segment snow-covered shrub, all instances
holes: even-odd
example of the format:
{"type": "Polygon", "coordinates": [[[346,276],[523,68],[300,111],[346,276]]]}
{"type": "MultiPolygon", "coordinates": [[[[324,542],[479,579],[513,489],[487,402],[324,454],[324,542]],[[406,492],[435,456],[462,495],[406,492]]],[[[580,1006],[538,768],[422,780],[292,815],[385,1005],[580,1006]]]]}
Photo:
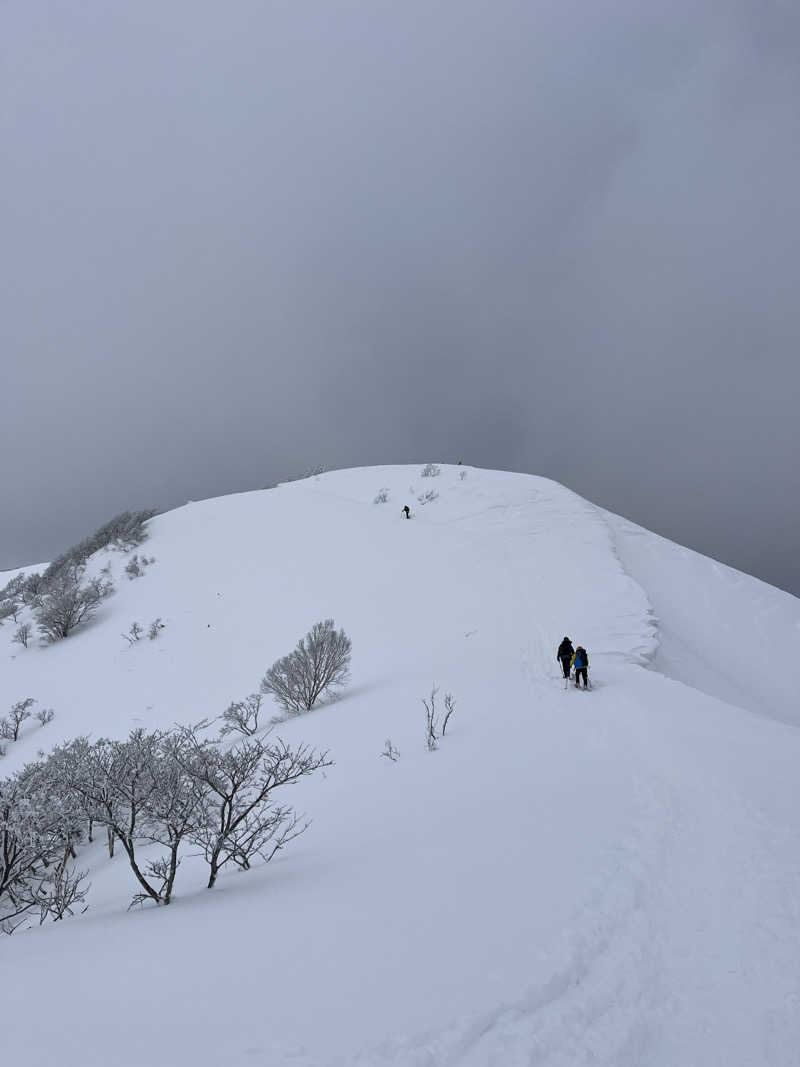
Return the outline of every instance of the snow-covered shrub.
{"type": "Polygon", "coordinates": [[[126,574],[130,580],[143,576],[146,567],[155,562],[155,557],[148,558],[143,555],[134,554],[124,568],[126,574]]]}
{"type": "Polygon", "coordinates": [[[165,628],[165,624],[162,622],[161,617],[157,617],[150,625],[148,629],[148,638],[152,641],[157,639],[160,635],[161,631],[165,628]]]}
{"type": "Polygon", "coordinates": [[[251,736],[256,733],[259,727],[259,718],[263,697],[261,693],[251,694],[242,701],[232,702],[223,714],[222,718],[224,723],[220,732],[223,737],[232,732],[238,732],[246,736],[251,736]]]}
{"type": "Polygon", "coordinates": [[[125,511],[116,516],[103,525],[91,535],[77,544],[72,546],[53,560],[41,576],[39,593],[47,592],[65,572],[72,572],[83,567],[88,558],[103,548],[112,547],[125,552],[137,547],[145,541],[148,535],[146,524],[156,513],[153,509],[141,511],[125,511]]]}
{"type": "Polygon", "coordinates": [[[395,747],[390,739],[386,739],[384,750],[380,755],[387,758],[394,762],[398,760],[400,754],[399,750],[395,747]]]}
{"type": "Polygon", "coordinates": [[[48,642],[55,642],[67,637],[80,624],[89,620],[95,613],[104,599],[113,592],[113,583],[109,580],[96,577],[83,582],[83,567],[73,567],[61,571],[48,586],[40,598],[36,613],[37,627],[48,642]]]}
{"type": "Polygon", "coordinates": [[[29,641],[32,635],[33,629],[32,625],[29,623],[22,623],[17,628],[12,638],[12,642],[19,644],[26,648],[28,648],[29,641]]]}
{"type": "Polygon", "coordinates": [[[463,481],[467,476],[467,471],[462,469],[459,473],[459,479],[463,481]]]}
{"type": "Polygon", "coordinates": [[[380,489],[378,493],[375,497],[373,503],[377,504],[386,503],[389,499],[389,490],[385,487],[380,489]]]}
{"type": "Polygon", "coordinates": [[[15,600],[7,600],[0,603],[0,626],[4,620],[10,618],[16,623],[19,610],[19,603],[15,600]]]}
{"type": "Polygon", "coordinates": [[[139,641],[144,631],[138,622],[134,621],[129,628],[128,632],[122,635],[129,644],[131,646],[139,641]]]}
{"type": "Polygon", "coordinates": [[[438,491],[432,489],[420,494],[417,498],[419,504],[423,506],[438,499],[439,495],[438,491]]]}
{"type": "Polygon", "coordinates": [[[51,722],[55,716],[55,712],[51,709],[41,709],[35,714],[35,718],[39,721],[41,726],[43,727],[51,722]]]}
{"type": "Polygon", "coordinates": [[[272,695],[280,706],[287,714],[294,715],[313,708],[320,696],[344,685],[348,681],[351,656],[351,642],[343,630],[336,631],[332,618],[316,624],[308,634],[300,640],[295,650],[274,663],[262,680],[260,692],[272,695]]]}
{"type": "Polygon", "coordinates": [[[420,477],[435,477],[441,475],[441,469],[436,463],[427,463],[420,472],[420,477]]]}
{"type": "Polygon", "coordinates": [[[126,574],[130,580],[141,577],[143,573],[139,560],[138,554],[134,554],[124,568],[126,574]]]}

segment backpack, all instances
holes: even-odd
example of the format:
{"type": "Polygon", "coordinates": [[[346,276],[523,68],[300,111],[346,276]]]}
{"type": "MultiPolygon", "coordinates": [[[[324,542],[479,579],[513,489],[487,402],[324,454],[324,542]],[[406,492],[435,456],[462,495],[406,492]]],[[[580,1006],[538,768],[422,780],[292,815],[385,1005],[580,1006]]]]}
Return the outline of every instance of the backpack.
{"type": "Polygon", "coordinates": [[[576,651],[574,664],[577,669],[588,667],[588,659],[586,651],[580,645],[576,651]]]}

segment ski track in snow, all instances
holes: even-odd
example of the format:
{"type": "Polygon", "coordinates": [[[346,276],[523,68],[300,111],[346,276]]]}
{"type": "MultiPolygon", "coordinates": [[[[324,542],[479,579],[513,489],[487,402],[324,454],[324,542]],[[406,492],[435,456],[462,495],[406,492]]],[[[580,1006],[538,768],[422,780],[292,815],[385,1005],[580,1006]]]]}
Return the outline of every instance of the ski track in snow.
{"type": "MultiPolygon", "coordinates": [[[[341,616],[366,661],[348,699],[287,726],[287,734],[334,748],[341,765],[301,794],[319,821],[306,843],[244,883],[226,877],[216,898],[186,896],[159,929],[125,914],[114,871],[98,859],[98,912],[52,932],[20,935],[0,946],[17,980],[6,999],[11,1018],[21,1018],[46,960],[65,1013],[11,1033],[10,1051],[33,1065],[55,1062],[105,1063],[107,1030],[64,1048],[64,1026],[85,1007],[70,1000],[56,946],[88,945],[107,974],[105,930],[190,958],[187,920],[222,924],[251,943],[232,965],[243,972],[235,1018],[214,1030],[219,983],[187,971],[182,980],[208,1001],[153,1017],[163,1060],[105,1003],[103,1018],[120,1031],[115,1063],[352,1067],[784,1067],[800,1064],[800,902],[799,731],[792,726],[794,699],[777,679],[765,687],[743,616],[755,602],[766,645],[800,621],[796,601],[603,512],[554,482],[523,476],[444,467],[439,479],[419,479],[417,467],[338,472],[256,494],[193,505],[156,521],[147,550],[161,560],[146,577],[121,588],[112,633],[134,612],[169,615],[162,646],[148,652],[151,673],[119,650],[99,679],[69,668],[61,647],[17,657],[0,684],[15,700],[26,687],[65,711],[64,735],[101,726],[79,715],[127,676],[114,719],[120,733],[147,713],[155,723],[202,717],[252,688],[260,670],[321,614],[341,616]],[[452,740],[435,754],[423,753],[416,706],[434,680],[459,700],[452,740]],[[590,695],[563,690],[554,648],[565,632],[588,647],[596,687],[590,695]],[[696,636],[695,659],[683,653],[677,635],[700,597],[714,633],[696,636]],[[246,607],[257,565],[280,618],[263,618],[246,607]],[[297,965],[297,936],[316,947],[329,981],[297,965]],[[234,540],[236,557],[203,585],[195,576],[234,540]],[[262,528],[290,552],[273,566],[260,560],[262,528]],[[321,524],[332,555],[293,571],[294,559],[317,550],[321,524]],[[376,755],[389,732],[404,753],[395,767],[376,755]],[[184,584],[179,571],[189,538],[198,542],[184,584]],[[441,500],[416,507],[416,495],[432,486],[441,500]],[[381,484],[392,489],[388,506],[370,503],[381,484]],[[727,675],[715,665],[728,649],[737,659],[727,675]],[[52,675],[33,672],[34,656],[47,656],[52,675]],[[186,1035],[187,1019],[203,1018],[198,1039],[186,1035]],[[396,514],[407,499],[416,512],[408,525],[396,514]],[[186,668],[197,661],[200,677],[186,683],[186,668]],[[25,971],[28,936],[35,970],[25,971]]],[[[98,622],[75,648],[99,647],[109,657],[108,625],[98,622]]],[[[130,1011],[154,1008],[135,986],[130,1011]]]]}

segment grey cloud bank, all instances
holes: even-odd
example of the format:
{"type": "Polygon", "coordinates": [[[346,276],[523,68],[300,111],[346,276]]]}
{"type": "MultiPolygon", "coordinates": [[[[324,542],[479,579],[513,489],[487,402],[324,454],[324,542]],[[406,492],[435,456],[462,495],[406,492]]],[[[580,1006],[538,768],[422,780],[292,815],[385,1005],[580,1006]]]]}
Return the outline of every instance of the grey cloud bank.
{"type": "Polygon", "coordinates": [[[556,478],[613,511],[795,592],[800,592],[797,397],[800,393],[797,189],[800,183],[800,16],[778,2],[544,3],[465,0],[236,3],[180,0],[109,5],[95,0],[8,1],[0,7],[3,254],[0,258],[1,465],[4,503],[0,537],[0,567],[48,557],[122,507],[159,506],[268,483],[317,462],[333,466],[442,459],[530,471],[556,478]]]}

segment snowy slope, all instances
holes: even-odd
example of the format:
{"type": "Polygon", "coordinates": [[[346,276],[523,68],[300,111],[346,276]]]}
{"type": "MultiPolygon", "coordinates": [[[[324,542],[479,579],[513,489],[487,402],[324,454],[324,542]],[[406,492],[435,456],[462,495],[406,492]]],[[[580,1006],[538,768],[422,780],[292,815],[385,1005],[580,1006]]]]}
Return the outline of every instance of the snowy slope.
{"type": "Polygon", "coordinates": [[[713,695],[756,712],[800,725],[800,700],[792,666],[800,643],[800,603],[796,597],[650,532],[626,520],[605,512],[620,557],[627,571],[645,588],[658,619],[659,647],[653,664],[659,671],[713,695]]]}
{"type": "MultiPolygon", "coordinates": [[[[22,650],[0,629],[0,707],[31,694],[58,712],[50,727],[29,729],[3,762],[4,774],[47,745],[79,733],[120,736],[135,724],[162,725],[219,714],[230,701],[254,690],[265,668],[317,620],[332,615],[354,640],[353,684],[343,699],[281,727],[282,736],[329,748],[336,766],[295,788],[291,801],[314,817],[313,828],[269,866],[227,876],[209,893],[197,860],[185,859],[172,908],[125,912],[134,888],[121,856],[109,862],[98,845],[80,853],[92,873],[91,910],[82,918],[16,935],[0,944],[0,977],[9,1061],[95,1065],[425,1065],[440,1064],[789,1065],[800,1050],[800,820],[797,786],[800,744],[792,695],[740,661],[724,695],[705,675],[692,678],[670,642],[695,603],[716,611],[715,587],[703,560],[685,580],[651,534],[630,535],[622,523],[550,481],[518,475],[444,467],[439,478],[421,479],[418,468],[390,467],[338,472],[268,490],[189,505],[153,520],[145,552],[157,562],[133,583],[121,576],[125,558],[109,553],[119,589],[90,627],[53,647],[22,650]],[[563,692],[553,656],[564,632],[585,644],[592,659],[593,693],[563,692]],[[435,681],[458,699],[450,733],[435,754],[424,750],[422,697],[435,681]],[[161,639],[128,648],[121,635],[134,620],[147,624],[157,615],[167,623],[161,639]],[[388,736],[402,751],[397,764],[379,757],[388,736]],[[760,697],[772,720],[745,712],[760,697]],[[421,507],[415,497],[430,488],[440,497],[421,507]],[[387,505],[371,502],[383,485],[391,491],[387,505]],[[415,510],[412,523],[398,515],[405,502],[415,510]]],[[[800,603],[758,583],[757,597],[745,580],[719,613],[737,649],[747,649],[755,618],[798,626],[800,603]]],[[[713,668],[716,646],[706,644],[697,659],[713,668]]]]}

